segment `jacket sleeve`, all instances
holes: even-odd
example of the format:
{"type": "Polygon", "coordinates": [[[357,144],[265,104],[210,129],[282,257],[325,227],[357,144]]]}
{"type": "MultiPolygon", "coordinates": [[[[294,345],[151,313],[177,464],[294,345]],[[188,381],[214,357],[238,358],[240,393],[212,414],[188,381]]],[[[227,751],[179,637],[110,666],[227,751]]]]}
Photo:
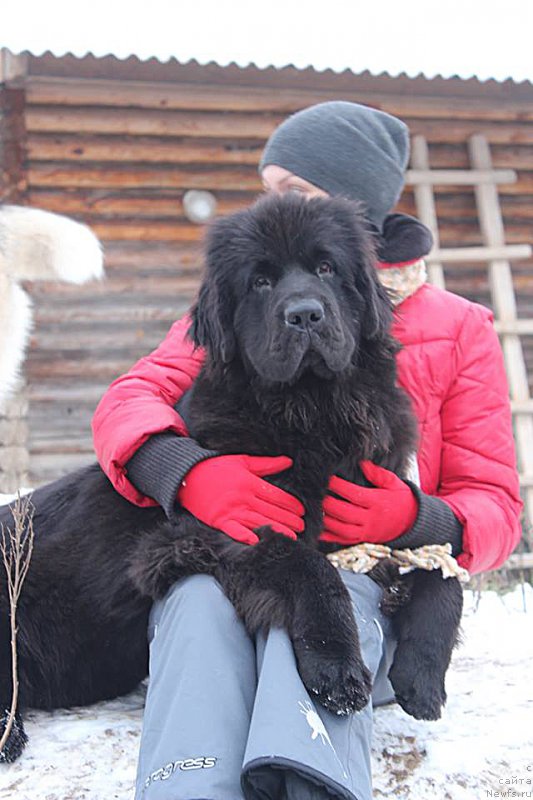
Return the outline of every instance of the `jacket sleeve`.
{"type": "MultiPolygon", "coordinates": [[[[173,406],[191,386],[200,371],[204,358],[204,351],[195,348],[186,335],[191,320],[187,315],[173,325],[166,337],[156,350],[141,359],[125,374],[112,383],[97,406],[92,422],[94,445],[97,457],[102,468],[118,492],[132,502],[140,506],[153,506],[158,504],[156,500],[142,493],[128,478],[126,464],[149,438],[168,432],[184,437],[188,435],[186,425],[173,406]]],[[[196,455],[193,464],[201,458],[196,455]]]]}
{"type": "Polygon", "coordinates": [[[477,305],[470,305],[457,340],[455,373],[441,411],[442,434],[441,479],[437,494],[452,510],[463,526],[463,551],[457,560],[471,573],[494,569],[501,565],[519,542],[521,535],[520,517],[523,504],[520,496],[508,388],[502,352],[489,310],[477,305]]]}

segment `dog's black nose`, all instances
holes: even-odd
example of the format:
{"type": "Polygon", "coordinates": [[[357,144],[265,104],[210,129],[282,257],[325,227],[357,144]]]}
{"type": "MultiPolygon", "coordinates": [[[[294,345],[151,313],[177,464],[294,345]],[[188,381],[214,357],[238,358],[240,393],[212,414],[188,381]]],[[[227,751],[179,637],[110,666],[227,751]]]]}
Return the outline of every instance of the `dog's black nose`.
{"type": "Polygon", "coordinates": [[[322,321],[325,315],[324,308],[318,300],[314,299],[301,299],[289,303],[285,309],[284,313],[285,323],[290,326],[300,330],[304,330],[315,327],[322,321]]]}

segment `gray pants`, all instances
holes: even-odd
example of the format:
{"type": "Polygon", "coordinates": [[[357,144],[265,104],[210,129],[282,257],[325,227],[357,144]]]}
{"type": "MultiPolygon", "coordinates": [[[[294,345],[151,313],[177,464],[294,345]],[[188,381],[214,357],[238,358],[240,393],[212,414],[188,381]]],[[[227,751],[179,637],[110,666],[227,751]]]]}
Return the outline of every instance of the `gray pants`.
{"type": "Polygon", "coordinates": [[[372,796],[370,761],[372,706],[393,701],[393,691],[386,677],[396,647],[389,620],[378,610],[382,591],[369,577],[341,570],[341,576],[352,597],[364,661],[374,677],[373,701],[359,712],[348,716],[336,716],[316,703],[306,690],[299,676],[291,643],[285,631],[277,628],[252,640],[217,582],[209,576],[192,576],[176,583],[163,600],[154,604],[150,619],[150,678],[144,716],[135,796],[136,800],[250,800],[370,800],[372,796]]]}

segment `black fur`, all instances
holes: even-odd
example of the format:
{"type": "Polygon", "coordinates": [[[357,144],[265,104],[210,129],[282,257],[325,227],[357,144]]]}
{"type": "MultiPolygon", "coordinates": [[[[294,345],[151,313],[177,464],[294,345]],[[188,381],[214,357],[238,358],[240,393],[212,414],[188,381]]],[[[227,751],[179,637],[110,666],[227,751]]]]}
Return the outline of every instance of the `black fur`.
{"type": "MultiPolygon", "coordinates": [[[[302,680],[323,705],[340,714],[358,710],[367,703],[372,683],[359,651],[357,629],[349,597],[339,575],[316,546],[322,523],[321,505],[332,473],[361,482],[360,459],[370,459],[401,475],[415,443],[415,427],[408,400],[396,384],[396,344],[389,334],[392,315],[390,303],[375,275],[373,241],[354,203],[338,199],[312,199],[289,196],[270,198],[214,224],[208,238],[206,273],[193,314],[191,336],[208,351],[205,365],[194,386],[190,408],[192,428],[200,444],[225,454],[290,455],[294,467],[269,480],[300,498],[306,508],[305,531],[297,542],[262,527],[256,547],[245,546],[202,524],[182,509],[168,522],[159,508],[140,509],[119,496],[96,464],[34,492],[36,538],[33,558],[19,606],[20,707],[52,708],[93,702],[131,691],[147,673],[147,619],[152,600],[163,596],[175,580],[196,573],[209,573],[218,579],[251,633],[268,626],[284,626],[291,636],[302,680]]],[[[444,701],[444,677],[459,625],[461,598],[457,582],[417,573],[412,582],[410,601],[395,614],[399,645],[391,676],[400,703],[417,717],[436,718],[444,701]]],[[[0,584],[0,708],[9,708],[11,684],[5,579],[0,584]]],[[[397,576],[382,566],[375,579],[388,586],[397,576]]],[[[0,522],[10,525],[9,509],[0,509],[0,522]]]]}

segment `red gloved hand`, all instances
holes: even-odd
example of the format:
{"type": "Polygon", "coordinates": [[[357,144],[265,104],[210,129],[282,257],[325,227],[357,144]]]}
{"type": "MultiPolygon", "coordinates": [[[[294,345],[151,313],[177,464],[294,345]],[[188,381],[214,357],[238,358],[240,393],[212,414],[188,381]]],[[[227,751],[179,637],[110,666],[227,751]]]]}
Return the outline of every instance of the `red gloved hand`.
{"type": "Polygon", "coordinates": [[[254,544],[259,541],[253,530],[264,525],[269,525],[276,531],[294,539],[304,528],[303,517],[305,510],[301,502],[290,494],[262,480],[261,476],[271,475],[282,472],[292,466],[292,459],[286,456],[264,457],[241,455],[230,455],[210,458],[196,464],[187,474],[178,492],[178,499],[182,506],[202,522],[225,533],[235,540],[248,544],[254,544]]]}
{"type": "Polygon", "coordinates": [[[368,461],[363,461],[359,464],[365,476],[376,488],[363,487],[335,476],[330,479],[328,488],[342,499],[327,495],[323,503],[324,518],[323,531],[319,538],[324,541],[333,542],[347,546],[363,542],[384,543],[394,539],[409,530],[415,522],[418,511],[418,503],[410,487],[393,473],[368,461]]]}

